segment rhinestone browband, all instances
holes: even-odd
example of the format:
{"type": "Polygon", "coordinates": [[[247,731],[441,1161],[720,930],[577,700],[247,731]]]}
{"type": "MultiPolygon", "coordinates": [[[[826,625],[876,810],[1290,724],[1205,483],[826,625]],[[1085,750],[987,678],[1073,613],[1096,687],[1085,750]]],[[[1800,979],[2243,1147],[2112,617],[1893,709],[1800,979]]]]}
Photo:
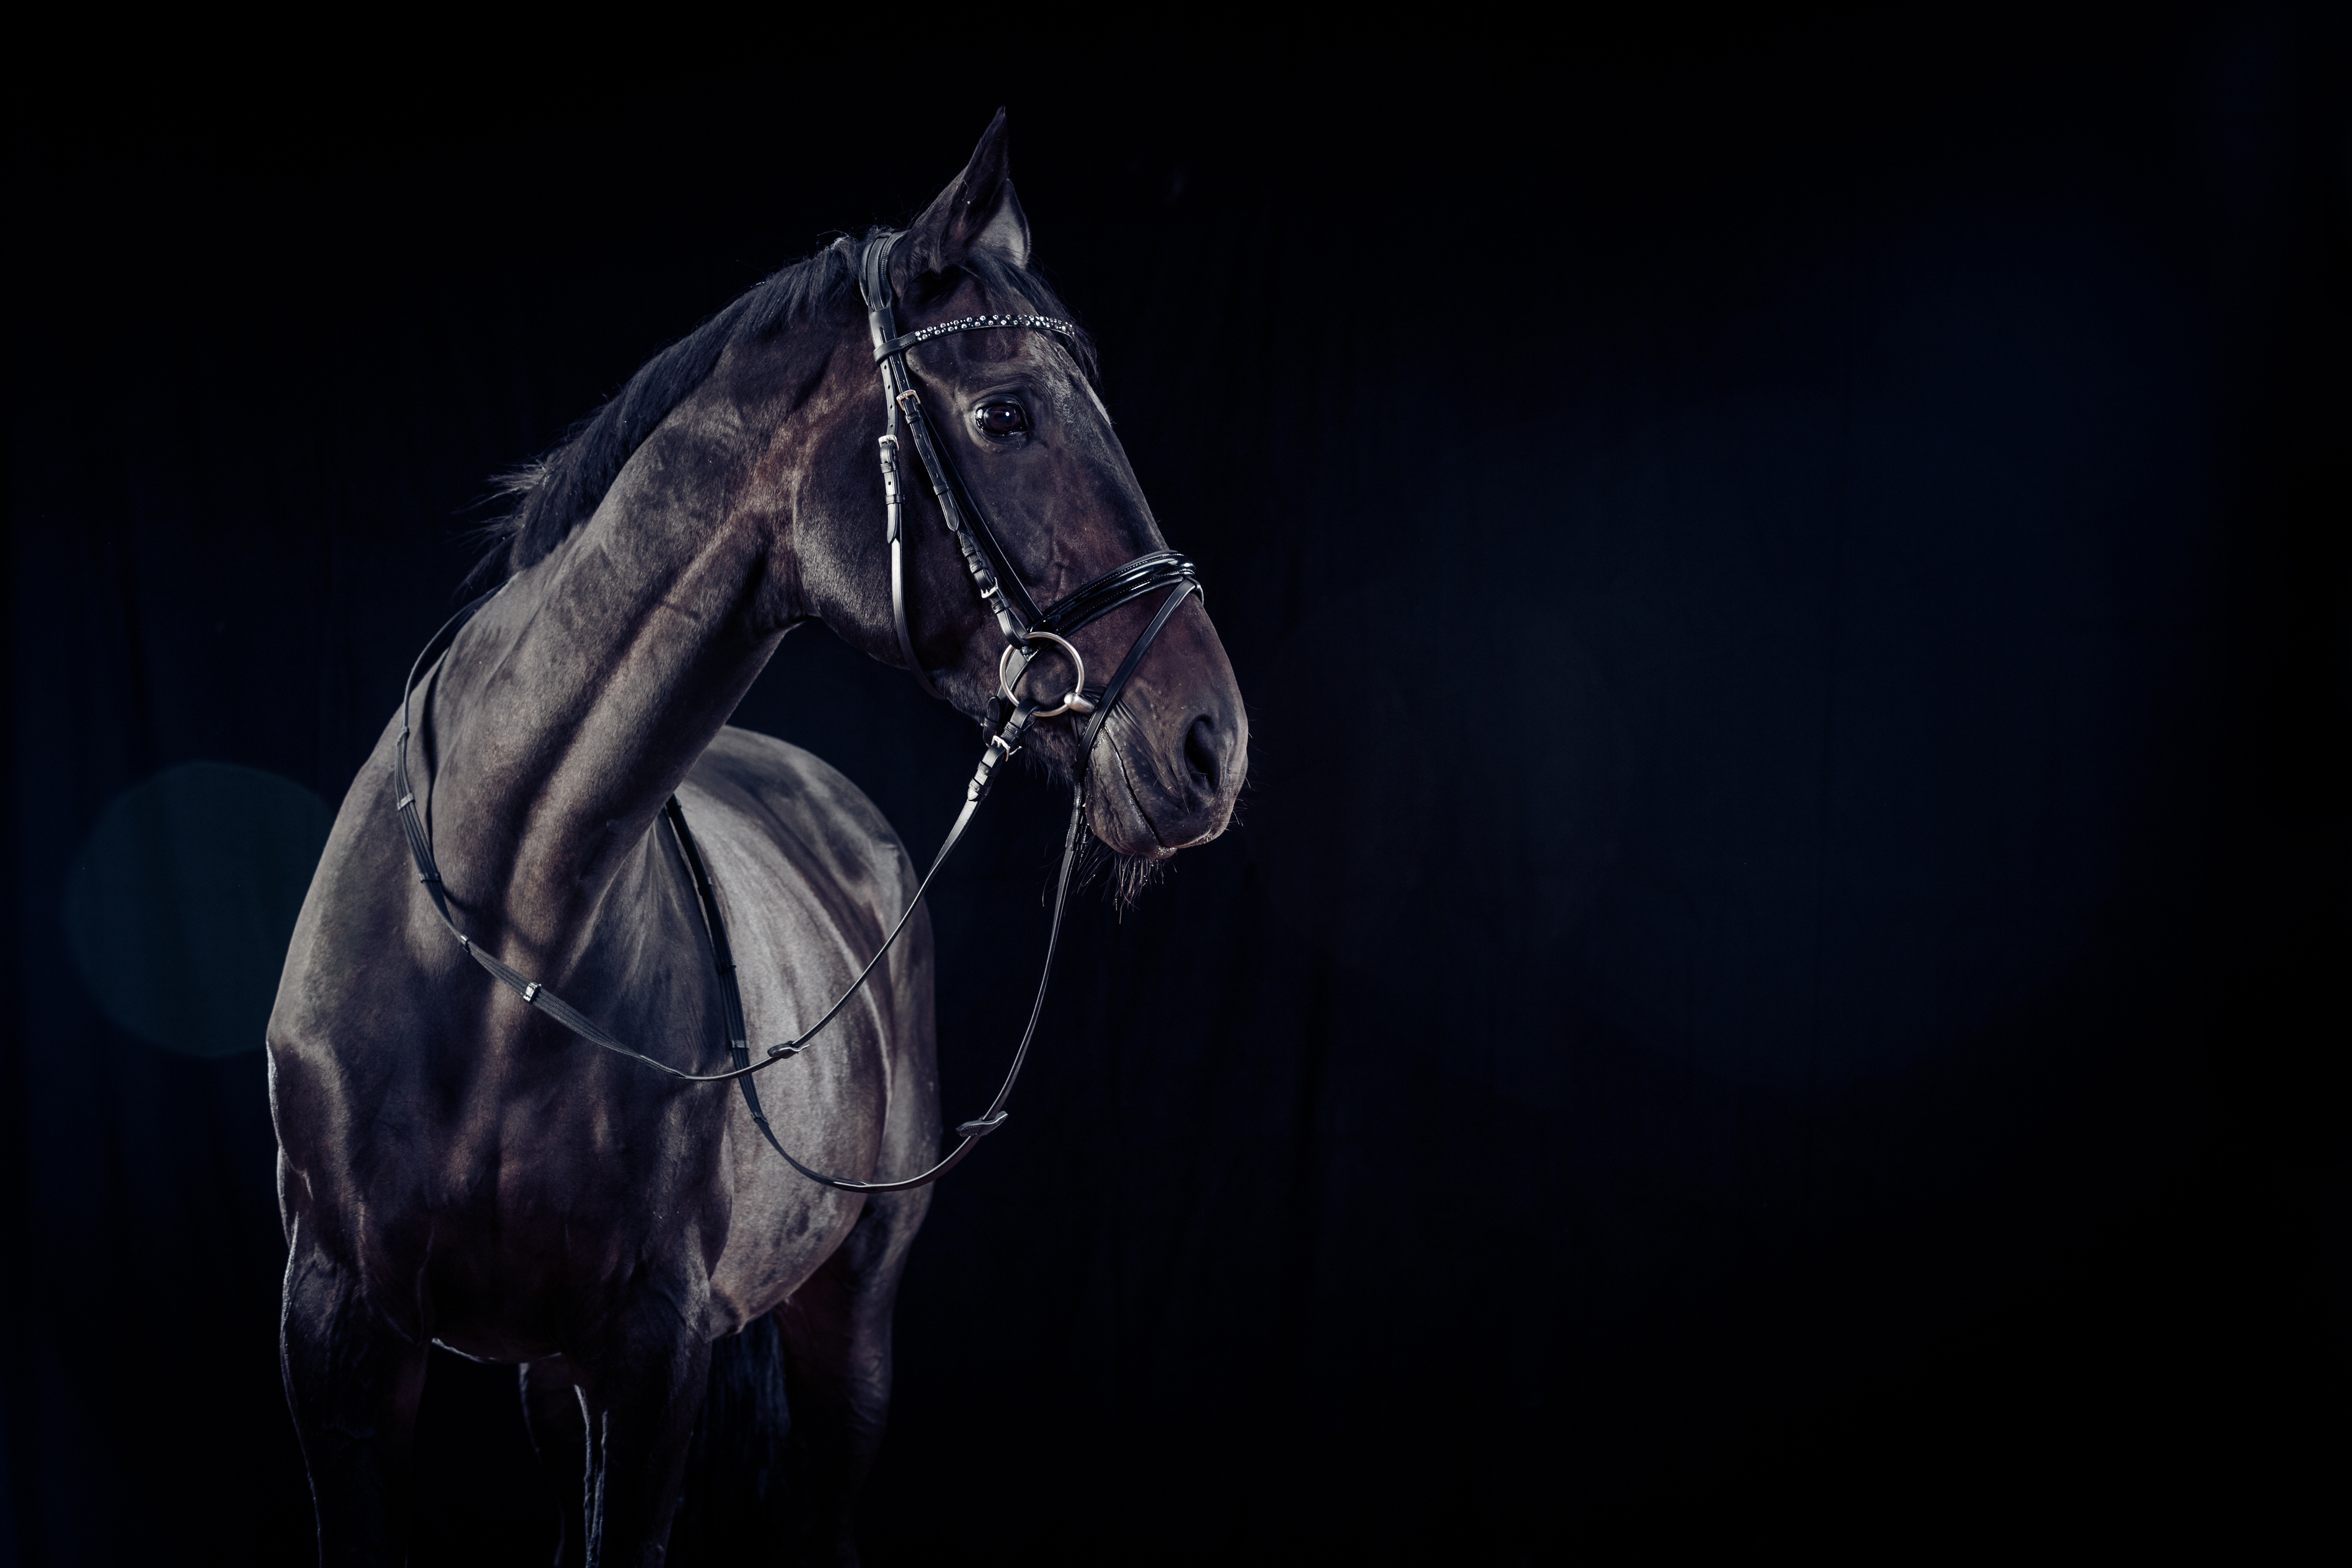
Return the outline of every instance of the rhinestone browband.
{"type": "Polygon", "coordinates": [[[1077,330],[1067,321],[1034,315],[988,314],[965,318],[925,328],[890,340],[877,347],[875,357],[877,361],[939,336],[959,331],[982,329],[1023,328],[1050,330],[1075,341],[1077,330]]]}

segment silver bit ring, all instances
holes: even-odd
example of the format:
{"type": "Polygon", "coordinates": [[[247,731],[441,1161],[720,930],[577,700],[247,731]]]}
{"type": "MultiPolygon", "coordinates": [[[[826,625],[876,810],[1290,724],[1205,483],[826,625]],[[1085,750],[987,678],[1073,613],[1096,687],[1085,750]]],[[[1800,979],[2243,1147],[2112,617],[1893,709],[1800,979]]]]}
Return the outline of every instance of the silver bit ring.
{"type": "MultiPolygon", "coordinates": [[[[1059,706],[1036,710],[1032,717],[1039,720],[1054,718],[1067,712],[1091,714],[1095,705],[1083,698],[1084,668],[1082,655],[1066,639],[1050,632],[1033,630],[1022,635],[1022,642],[1033,643],[1042,640],[1055,645],[1070,658],[1074,668],[1074,681],[1059,706]]],[[[999,659],[999,688],[1006,700],[1017,705],[1020,700],[1013,689],[1013,679],[1008,675],[1007,664],[1013,655],[1021,648],[1019,644],[1008,643],[999,659]]]]}

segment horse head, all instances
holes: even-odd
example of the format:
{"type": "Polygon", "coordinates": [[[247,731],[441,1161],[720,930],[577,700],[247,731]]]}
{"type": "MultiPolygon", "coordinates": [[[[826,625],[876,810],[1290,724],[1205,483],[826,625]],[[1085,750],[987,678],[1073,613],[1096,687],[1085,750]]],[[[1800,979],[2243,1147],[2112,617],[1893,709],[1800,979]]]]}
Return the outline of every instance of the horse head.
{"type": "MultiPolygon", "coordinates": [[[[949,332],[907,349],[904,363],[931,436],[984,516],[1004,568],[1046,605],[1113,568],[1168,547],[1093,383],[1090,347],[1076,333],[1013,328],[949,332]]],[[[801,469],[817,481],[790,523],[794,607],[880,660],[903,667],[909,648],[929,685],[967,715],[981,719],[997,694],[1006,636],[982,596],[920,464],[903,457],[905,639],[891,598],[882,479],[873,457],[890,411],[854,286],[833,316],[839,330],[817,386],[804,393],[814,425],[787,421],[787,438],[821,445],[824,458],[801,469]]],[[[1229,823],[1246,768],[1248,721],[1231,664],[1198,594],[1181,603],[1145,652],[1082,760],[1083,710],[1039,720],[1025,737],[1029,752],[1066,783],[1087,779],[1090,831],[1116,853],[1150,862],[1217,837],[1229,823]]],[[[887,277],[900,334],[979,317],[1062,318],[1066,311],[1030,267],[1030,227],[1008,174],[1004,117],[1000,110],[961,174],[899,235],[887,239],[887,277]]],[[[1168,597],[1155,591],[1070,634],[1085,668],[1084,695],[1096,698],[1168,597]]],[[[1066,654],[1040,650],[1036,670],[1013,683],[1048,707],[1074,679],[1066,654]]],[[[864,248],[845,245],[843,264],[855,268],[864,248]]]]}

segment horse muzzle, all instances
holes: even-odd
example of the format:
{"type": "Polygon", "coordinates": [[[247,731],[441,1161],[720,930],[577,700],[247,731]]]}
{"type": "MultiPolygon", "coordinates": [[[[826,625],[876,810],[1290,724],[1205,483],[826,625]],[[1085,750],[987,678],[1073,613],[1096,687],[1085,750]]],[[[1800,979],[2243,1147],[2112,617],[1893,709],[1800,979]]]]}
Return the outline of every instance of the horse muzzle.
{"type": "MultiPolygon", "coordinates": [[[[1168,649],[1171,668],[1193,672],[1195,679],[1154,680],[1149,662],[1139,670],[1095,743],[1089,766],[1089,827],[1110,848],[1142,858],[1156,860],[1218,837],[1231,821],[1247,771],[1248,720],[1215,634],[1198,616],[1200,635],[1181,639],[1205,643],[1205,647],[1168,649]]],[[[1180,640],[1176,626],[1171,626],[1171,641],[1180,640]]]]}

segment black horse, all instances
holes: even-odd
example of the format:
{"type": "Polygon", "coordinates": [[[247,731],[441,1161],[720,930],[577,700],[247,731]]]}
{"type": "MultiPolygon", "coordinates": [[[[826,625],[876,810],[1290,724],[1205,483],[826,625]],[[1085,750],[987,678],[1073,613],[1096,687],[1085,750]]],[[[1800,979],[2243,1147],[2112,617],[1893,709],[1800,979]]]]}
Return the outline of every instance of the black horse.
{"type": "MultiPolygon", "coordinates": [[[[329,1562],[398,1563],[404,1557],[411,1432],[431,1345],[520,1366],[534,1441],[584,1499],[567,1558],[631,1565],[662,1560],[714,1342],[773,1314],[806,1466],[797,1533],[824,1560],[852,1562],[851,1499],[878,1445],[890,1390],[893,1295],[929,1194],[844,1192],[793,1173],[726,1084],[686,1084],[581,1040],[474,963],[420,886],[394,808],[395,719],[347,797],[302,911],[268,1032],[288,1258],[281,1360],[329,1562]]],[[[975,719],[996,691],[1003,641],[932,500],[908,487],[905,641],[895,621],[876,443],[886,416],[852,252],[835,248],[776,274],[644,367],[580,434],[522,480],[500,593],[467,624],[419,687],[410,763],[452,915],[478,947],[546,983],[603,1027],[688,1072],[723,1070],[728,1037],[704,915],[663,805],[675,794],[693,825],[739,963],[751,1039],[793,1039],[848,987],[916,892],[918,878],[891,826],[844,777],[805,752],[724,724],[787,630],[813,619],[879,660],[917,669],[975,719]]],[[[962,331],[909,351],[916,392],[1024,581],[1046,597],[1166,545],[1090,383],[1084,340],[1055,331],[962,331]]],[[[1197,596],[1180,605],[1081,757],[1081,713],[1037,721],[1025,745],[1065,781],[1090,780],[1086,826],[1114,852],[1155,860],[1223,831],[1244,773],[1248,727],[1230,664],[1197,596]]],[[[925,1169],[940,1147],[929,932],[921,915],[814,1046],[765,1073],[766,1104],[782,1144],[816,1170],[881,1181],[925,1169]]],[[[887,275],[908,331],[969,316],[1064,313],[1034,273],[999,114],[964,170],[889,248],[887,275]]],[[[1155,614],[1140,598],[1072,635],[1089,668],[1109,670],[1155,614]]]]}

